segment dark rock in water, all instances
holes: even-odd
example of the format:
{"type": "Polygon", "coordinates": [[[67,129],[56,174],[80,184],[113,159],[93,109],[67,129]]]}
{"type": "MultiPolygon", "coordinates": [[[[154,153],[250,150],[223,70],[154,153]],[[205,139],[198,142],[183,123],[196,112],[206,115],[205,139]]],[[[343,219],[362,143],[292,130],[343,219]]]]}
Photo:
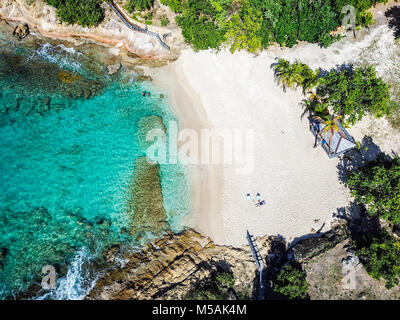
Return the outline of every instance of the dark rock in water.
{"type": "Polygon", "coordinates": [[[107,253],[105,257],[105,258],[108,263],[114,263],[118,252],[119,250],[119,246],[112,246],[107,253]]]}
{"type": "Polygon", "coordinates": [[[147,75],[140,75],[136,77],[136,81],[138,82],[151,81],[152,81],[152,77],[147,75]]]}
{"type": "Polygon", "coordinates": [[[46,97],[44,101],[46,106],[50,107],[50,103],[51,101],[50,97],[46,97]]]}
{"type": "Polygon", "coordinates": [[[1,248],[0,253],[0,270],[3,270],[4,262],[8,252],[8,249],[6,248],[1,248]]]}
{"type": "Polygon", "coordinates": [[[39,102],[34,104],[36,105],[35,112],[36,112],[41,115],[44,115],[50,111],[50,105],[51,99],[48,97],[44,98],[46,99],[41,99],[41,101],[37,101],[39,102]]]}
{"type": "Polygon", "coordinates": [[[86,100],[90,98],[92,94],[93,93],[89,90],[84,90],[84,99],[86,100]]]}
{"type": "Polygon", "coordinates": [[[13,296],[6,297],[5,300],[29,300],[35,297],[42,291],[42,287],[40,283],[38,282],[34,282],[26,291],[22,292],[21,292],[13,296]]]}
{"type": "Polygon", "coordinates": [[[0,54],[0,80],[5,80],[2,92],[3,100],[8,101],[5,106],[0,106],[0,113],[5,114],[15,111],[23,115],[35,114],[39,114],[43,115],[51,111],[55,112],[69,106],[68,102],[59,98],[76,99],[83,98],[88,99],[99,95],[103,93],[105,88],[110,82],[104,77],[100,78],[92,77],[91,74],[87,77],[76,72],[62,69],[56,64],[39,59],[35,59],[26,64],[26,56],[1,51],[0,54]],[[45,93],[45,98],[41,95],[45,93]]]}
{"type": "Polygon", "coordinates": [[[26,24],[19,24],[14,30],[13,35],[21,40],[28,36],[29,32],[29,26],[26,24]]]}

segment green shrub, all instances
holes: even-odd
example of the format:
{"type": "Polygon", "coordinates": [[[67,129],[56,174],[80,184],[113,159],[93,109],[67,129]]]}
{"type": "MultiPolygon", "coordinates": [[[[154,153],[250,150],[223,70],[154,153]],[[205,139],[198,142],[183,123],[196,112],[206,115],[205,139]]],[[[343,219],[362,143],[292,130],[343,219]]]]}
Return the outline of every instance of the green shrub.
{"type": "Polygon", "coordinates": [[[367,25],[372,23],[371,15],[365,11],[378,1],[372,0],[247,0],[161,0],[162,3],[168,5],[172,11],[178,13],[178,23],[187,42],[193,45],[195,49],[219,48],[223,43],[229,43],[231,51],[240,50],[248,50],[252,52],[265,48],[276,42],[283,46],[292,47],[300,41],[306,41],[312,43],[318,43],[326,47],[339,40],[341,36],[334,36],[330,34],[341,25],[344,16],[341,12],[344,6],[351,5],[355,7],[357,15],[356,20],[358,25],[367,25]],[[212,38],[208,42],[207,37],[212,38]],[[197,33],[200,39],[196,38],[197,33]]]}
{"type": "Polygon", "coordinates": [[[57,14],[61,21],[71,24],[78,24],[85,27],[90,27],[94,26],[99,23],[104,19],[104,9],[100,6],[103,1],[99,0],[88,0],[84,1],[78,0],[45,0],[46,3],[56,8],[57,8],[57,14]]]}
{"type": "Polygon", "coordinates": [[[285,265],[279,272],[273,282],[273,288],[275,292],[283,295],[289,299],[306,299],[308,296],[309,283],[306,280],[306,273],[302,270],[300,265],[296,263],[291,263],[285,265]]]}
{"type": "Polygon", "coordinates": [[[177,24],[182,28],[182,34],[187,42],[193,45],[194,50],[218,49],[223,42],[225,33],[224,29],[220,27],[216,21],[216,14],[215,9],[208,0],[189,0],[183,14],[177,17],[176,20],[177,24]]]}
{"type": "Polygon", "coordinates": [[[170,23],[169,19],[167,18],[169,17],[165,17],[161,19],[161,26],[162,26],[164,27],[169,25],[170,23]]]}
{"type": "Polygon", "coordinates": [[[212,274],[211,277],[204,282],[200,284],[194,289],[189,292],[186,299],[193,300],[223,300],[227,299],[229,295],[229,291],[233,288],[235,281],[231,272],[220,272],[222,273],[212,274]]]}
{"type": "Polygon", "coordinates": [[[396,157],[390,160],[379,159],[373,162],[369,162],[355,172],[349,173],[347,182],[353,196],[358,203],[364,205],[368,213],[372,216],[378,215],[393,224],[400,224],[400,159],[396,157]]]}
{"type": "Polygon", "coordinates": [[[391,114],[391,109],[389,87],[381,78],[377,76],[374,68],[370,66],[368,67],[359,67],[355,69],[349,69],[341,71],[334,70],[324,77],[324,81],[317,89],[317,94],[321,97],[323,101],[331,107],[334,113],[343,116],[349,123],[353,124],[362,119],[366,114],[370,114],[376,117],[380,117],[391,114]]]}
{"type": "Polygon", "coordinates": [[[184,0],[161,0],[161,3],[165,5],[169,6],[170,9],[174,12],[178,13],[182,13],[185,6],[186,1],[184,0]]]}
{"type": "Polygon", "coordinates": [[[262,16],[262,12],[251,6],[250,2],[245,2],[243,6],[240,8],[239,12],[231,16],[229,20],[226,24],[226,31],[225,38],[230,45],[231,51],[232,52],[245,49],[253,53],[257,52],[261,48],[262,44],[260,33],[263,19],[262,16]]]}
{"type": "Polygon", "coordinates": [[[386,287],[389,289],[399,284],[400,268],[400,244],[399,240],[390,235],[387,231],[383,231],[379,234],[374,236],[371,235],[365,236],[360,240],[355,243],[354,248],[358,257],[363,264],[367,272],[375,279],[379,280],[382,278],[386,280],[386,287]]]}
{"type": "Polygon", "coordinates": [[[132,13],[138,11],[144,11],[152,8],[154,3],[154,0],[129,0],[125,7],[126,10],[130,13],[132,13]]]}

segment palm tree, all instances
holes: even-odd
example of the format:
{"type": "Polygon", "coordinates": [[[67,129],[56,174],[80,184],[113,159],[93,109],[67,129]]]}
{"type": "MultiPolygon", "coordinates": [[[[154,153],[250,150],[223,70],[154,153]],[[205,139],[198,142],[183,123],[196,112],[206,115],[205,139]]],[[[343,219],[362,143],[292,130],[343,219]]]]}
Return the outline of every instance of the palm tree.
{"type": "Polygon", "coordinates": [[[278,63],[274,66],[275,76],[278,80],[278,84],[282,84],[285,91],[287,87],[292,88],[296,85],[300,85],[303,81],[302,72],[302,64],[298,62],[292,64],[288,61],[284,59],[279,59],[278,63]]]}
{"type": "Polygon", "coordinates": [[[330,116],[329,111],[327,104],[323,103],[321,97],[314,93],[312,93],[308,99],[304,99],[302,100],[302,104],[305,108],[305,110],[301,117],[302,119],[307,112],[311,115],[313,114],[324,120],[324,121],[329,120],[330,116]]]}
{"type": "MultiPolygon", "coordinates": [[[[325,125],[324,127],[319,133],[321,137],[324,137],[327,132],[329,135],[329,145],[331,145],[334,134],[337,132],[341,135],[343,135],[340,128],[339,127],[337,121],[343,117],[339,115],[338,116],[332,115],[330,119],[326,120],[320,116],[314,116],[313,119],[325,125]]],[[[316,136],[316,141],[314,147],[317,145],[317,138],[316,136]]]]}
{"type": "Polygon", "coordinates": [[[308,65],[307,67],[304,71],[304,75],[303,77],[304,79],[302,83],[303,91],[303,95],[306,95],[307,91],[309,91],[309,93],[313,93],[309,90],[311,90],[319,85],[323,80],[324,79],[319,77],[319,70],[314,71],[308,68],[308,65]]]}

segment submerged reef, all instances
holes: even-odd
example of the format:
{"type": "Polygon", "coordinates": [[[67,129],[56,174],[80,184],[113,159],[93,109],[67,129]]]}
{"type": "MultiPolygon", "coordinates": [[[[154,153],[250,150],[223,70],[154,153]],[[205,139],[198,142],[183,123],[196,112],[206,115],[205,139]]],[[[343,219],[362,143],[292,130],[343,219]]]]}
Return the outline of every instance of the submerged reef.
{"type": "Polygon", "coordinates": [[[0,80],[2,92],[0,94],[3,102],[0,106],[0,110],[1,114],[6,114],[10,112],[15,111],[23,115],[37,114],[42,115],[47,113],[51,110],[59,110],[68,106],[68,99],[89,98],[103,93],[108,81],[87,78],[73,71],[61,69],[57,64],[50,64],[45,61],[35,60],[27,62],[26,57],[5,52],[0,52],[0,80]]]}
{"type": "Polygon", "coordinates": [[[131,213],[133,217],[132,222],[131,234],[140,237],[141,234],[145,232],[151,232],[157,234],[159,234],[167,225],[166,221],[167,217],[163,206],[163,202],[161,184],[159,174],[159,166],[156,164],[150,164],[145,156],[140,158],[136,159],[134,172],[134,178],[132,186],[131,196],[128,202],[128,213],[131,213]]]}

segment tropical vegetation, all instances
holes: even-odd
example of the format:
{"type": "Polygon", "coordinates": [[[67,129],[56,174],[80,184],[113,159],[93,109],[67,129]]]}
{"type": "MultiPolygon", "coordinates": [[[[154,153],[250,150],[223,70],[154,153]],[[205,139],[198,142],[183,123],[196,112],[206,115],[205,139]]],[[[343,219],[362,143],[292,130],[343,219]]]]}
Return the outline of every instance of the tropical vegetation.
{"type": "Polygon", "coordinates": [[[303,68],[302,64],[297,61],[292,64],[288,61],[281,58],[278,63],[274,66],[275,76],[279,84],[283,86],[284,90],[287,88],[292,88],[297,87],[303,83],[304,79],[303,68]]]}
{"type": "Polygon", "coordinates": [[[153,7],[154,1],[155,0],[129,0],[126,5],[125,8],[127,11],[131,13],[137,11],[144,11],[149,9],[153,7]]]}
{"type": "Polygon", "coordinates": [[[343,116],[349,123],[354,124],[362,119],[366,114],[370,114],[378,118],[391,113],[391,109],[389,87],[382,79],[378,77],[374,68],[370,66],[366,67],[358,67],[354,69],[350,67],[343,70],[332,70],[328,75],[324,77],[324,81],[317,88],[316,92],[326,104],[330,106],[334,112],[343,116]]]}
{"type": "MultiPolygon", "coordinates": [[[[306,41],[312,43],[318,43],[327,47],[341,37],[331,33],[340,26],[345,15],[342,11],[344,6],[350,5],[356,8],[356,22],[360,27],[372,23],[372,16],[366,11],[379,1],[373,0],[223,0],[161,0],[161,4],[168,5],[173,12],[177,13],[176,22],[182,29],[182,33],[188,43],[198,50],[213,48],[217,49],[224,45],[228,45],[232,52],[238,50],[246,50],[253,52],[266,48],[275,42],[283,46],[292,47],[300,41],[306,41]]],[[[101,7],[102,0],[44,0],[49,4],[57,8],[60,19],[68,23],[76,23],[86,26],[92,26],[102,21],[104,17],[104,11],[101,7]]],[[[127,0],[126,9],[130,12],[138,12],[150,9],[154,4],[154,0],[127,0]]]]}
{"type": "Polygon", "coordinates": [[[104,18],[104,10],[101,6],[103,0],[88,0],[84,1],[78,0],[43,0],[48,4],[56,8],[57,10],[57,14],[61,21],[71,24],[77,24],[81,25],[85,27],[92,27],[101,22],[104,18]]]}
{"type": "Polygon", "coordinates": [[[195,300],[224,300],[228,298],[230,292],[232,292],[235,282],[232,272],[219,272],[218,273],[214,273],[202,283],[198,284],[195,288],[188,293],[186,299],[195,300]]]}
{"type": "Polygon", "coordinates": [[[301,265],[297,263],[292,262],[283,266],[277,275],[273,282],[273,286],[274,292],[282,295],[289,299],[305,299],[308,297],[308,293],[309,285],[306,279],[306,273],[302,270],[301,265]]]}
{"type": "Polygon", "coordinates": [[[347,183],[350,190],[357,203],[365,207],[369,215],[374,216],[378,216],[386,220],[392,224],[400,224],[400,158],[396,157],[388,159],[380,157],[377,160],[367,163],[356,171],[348,174],[348,179],[347,183]]]}
{"type": "Polygon", "coordinates": [[[353,244],[357,255],[368,273],[375,279],[379,280],[383,278],[386,280],[386,287],[389,289],[399,284],[400,268],[400,241],[383,229],[378,235],[370,235],[364,236],[353,244]]]}
{"type": "Polygon", "coordinates": [[[377,117],[381,117],[385,115],[390,115],[395,105],[390,100],[389,86],[379,77],[378,77],[374,68],[370,66],[353,68],[353,66],[348,66],[345,68],[332,70],[323,76],[320,71],[314,71],[304,64],[298,61],[291,63],[281,58],[274,66],[275,74],[277,80],[285,89],[288,87],[292,88],[302,86],[304,94],[308,93],[312,94],[311,98],[305,104],[307,108],[321,118],[327,117],[330,113],[338,115],[345,120],[346,124],[354,124],[359,121],[367,114],[377,117]]]}
{"type": "Polygon", "coordinates": [[[231,51],[246,50],[253,52],[266,48],[276,41],[282,46],[292,47],[300,41],[306,41],[312,43],[318,43],[327,47],[341,37],[330,34],[340,26],[345,15],[341,12],[344,6],[351,5],[355,7],[357,15],[356,20],[357,24],[361,26],[371,23],[371,15],[365,12],[378,1],[374,0],[316,0],[312,1],[304,0],[181,0],[162,0],[161,2],[167,5],[178,14],[177,21],[187,42],[193,45],[195,49],[219,48],[225,44],[229,46],[231,51]]]}
{"type": "Polygon", "coordinates": [[[322,137],[326,137],[327,134],[328,136],[328,142],[330,146],[332,144],[332,140],[336,132],[343,135],[342,132],[341,128],[339,127],[338,122],[341,118],[341,116],[337,116],[333,115],[329,117],[331,118],[327,118],[319,116],[313,116],[314,121],[322,122],[324,125],[323,129],[319,132],[321,136],[322,137]]]}

